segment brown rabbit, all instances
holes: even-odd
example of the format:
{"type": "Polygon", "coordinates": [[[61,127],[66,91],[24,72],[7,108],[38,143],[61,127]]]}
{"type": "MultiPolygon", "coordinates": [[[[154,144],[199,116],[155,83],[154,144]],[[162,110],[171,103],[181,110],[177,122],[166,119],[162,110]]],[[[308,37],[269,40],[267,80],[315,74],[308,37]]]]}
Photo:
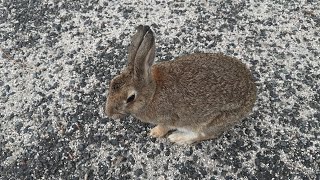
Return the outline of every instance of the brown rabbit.
{"type": "Polygon", "coordinates": [[[250,113],[254,104],[256,97],[256,87],[251,74],[247,67],[237,59],[220,54],[197,53],[180,57],[172,61],[158,63],[153,65],[155,54],[155,40],[154,35],[149,26],[145,26],[139,25],[129,48],[128,64],[122,73],[114,78],[111,82],[105,109],[105,113],[110,117],[116,119],[123,117],[125,115],[130,114],[144,122],[152,123],[157,125],[151,130],[150,135],[154,137],[164,137],[170,130],[177,129],[168,136],[170,141],[180,144],[190,144],[198,141],[215,138],[244,118],[250,113]]]}

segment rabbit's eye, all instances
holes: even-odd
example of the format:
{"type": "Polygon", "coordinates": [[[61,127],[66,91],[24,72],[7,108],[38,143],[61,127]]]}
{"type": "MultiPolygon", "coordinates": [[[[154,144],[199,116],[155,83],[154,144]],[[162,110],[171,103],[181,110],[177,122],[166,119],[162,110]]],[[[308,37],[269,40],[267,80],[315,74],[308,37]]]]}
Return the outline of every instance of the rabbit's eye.
{"type": "Polygon", "coordinates": [[[132,102],[135,98],[135,94],[132,95],[127,98],[127,103],[128,103],[132,102]]]}

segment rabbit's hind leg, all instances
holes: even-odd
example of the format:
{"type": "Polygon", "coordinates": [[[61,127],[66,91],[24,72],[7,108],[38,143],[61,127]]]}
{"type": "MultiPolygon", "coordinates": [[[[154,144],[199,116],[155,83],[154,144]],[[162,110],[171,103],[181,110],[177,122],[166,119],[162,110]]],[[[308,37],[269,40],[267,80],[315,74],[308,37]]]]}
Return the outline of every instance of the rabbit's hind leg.
{"type": "Polygon", "coordinates": [[[168,136],[168,138],[170,141],[180,145],[187,144],[191,144],[198,140],[198,139],[201,135],[198,133],[191,130],[182,128],[178,128],[178,129],[168,136]]]}
{"type": "Polygon", "coordinates": [[[248,113],[242,110],[234,112],[229,112],[221,113],[220,115],[216,117],[210,122],[200,127],[199,132],[201,132],[200,135],[196,141],[200,141],[212,139],[216,139],[226,131],[233,127],[243,119],[248,113]]]}

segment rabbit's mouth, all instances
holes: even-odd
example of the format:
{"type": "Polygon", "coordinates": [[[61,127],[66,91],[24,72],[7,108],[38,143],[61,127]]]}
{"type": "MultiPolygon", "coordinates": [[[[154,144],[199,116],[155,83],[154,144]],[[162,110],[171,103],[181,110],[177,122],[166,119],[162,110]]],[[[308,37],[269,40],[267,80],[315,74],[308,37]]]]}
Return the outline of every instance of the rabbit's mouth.
{"type": "Polygon", "coordinates": [[[123,112],[118,110],[118,108],[115,108],[108,106],[108,102],[104,108],[104,114],[108,117],[114,119],[114,120],[122,118],[127,115],[126,114],[126,113],[123,112]]]}

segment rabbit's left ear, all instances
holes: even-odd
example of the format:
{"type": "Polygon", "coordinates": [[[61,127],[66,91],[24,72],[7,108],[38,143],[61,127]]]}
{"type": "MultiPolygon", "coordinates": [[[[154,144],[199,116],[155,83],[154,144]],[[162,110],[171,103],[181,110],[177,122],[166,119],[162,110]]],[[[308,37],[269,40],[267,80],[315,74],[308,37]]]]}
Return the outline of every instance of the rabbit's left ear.
{"type": "Polygon", "coordinates": [[[135,58],[134,67],[134,78],[139,81],[148,82],[152,81],[151,80],[151,67],[154,62],[155,54],[155,40],[154,35],[151,29],[149,29],[144,36],[142,41],[139,47],[135,58]]]}

